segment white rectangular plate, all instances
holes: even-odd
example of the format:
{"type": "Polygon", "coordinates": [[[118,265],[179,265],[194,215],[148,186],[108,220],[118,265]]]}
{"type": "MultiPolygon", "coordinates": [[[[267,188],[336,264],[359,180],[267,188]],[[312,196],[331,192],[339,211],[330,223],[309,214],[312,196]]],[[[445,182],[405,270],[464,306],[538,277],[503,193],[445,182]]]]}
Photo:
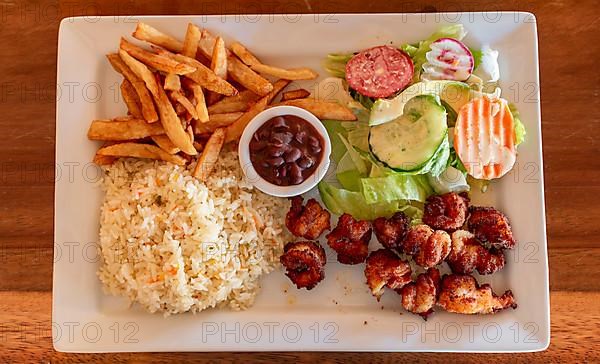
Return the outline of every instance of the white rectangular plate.
{"type": "Polygon", "coordinates": [[[53,295],[53,338],[56,350],[74,352],[150,351],[251,351],[270,350],[507,352],[544,350],[549,344],[549,296],[540,125],[537,37],[535,18],[530,13],[491,13],[442,14],[264,15],[71,18],[62,21],[59,33],[58,66],[58,92],[56,124],[55,257],[53,295]],[[398,295],[387,293],[379,303],[368,293],[361,266],[344,266],[336,263],[330,252],[324,281],[312,291],[296,290],[280,271],[265,277],[255,305],[247,311],[210,310],[196,315],[185,314],[168,317],[149,314],[137,307],[128,308],[124,300],[104,295],[96,275],[99,257],[96,252],[102,191],[98,188],[99,169],[90,162],[98,144],[87,140],[86,131],[92,119],[122,115],[126,110],[117,93],[121,77],[111,69],[104,55],[116,51],[120,36],[130,36],[138,19],[182,40],[188,21],[223,35],[226,41],[239,40],[267,63],[284,67],[309,66],[322,72],[321,61],[328,53],[354,51],[381,44],[420,41],[445,24],[462,23],[469,32],[465,42],[474,48],[486,43],[500,52],[501,83],[504,97],[517,104],[527,129],[527,140],[520,148],[515,170],[473,201],[479,204],[492,204],[509,215],[519,244],[517,249],[507,253],[507,267],[491,277],[478,278],[480,282],[489,282],[498,294],[512,288],[520,307],[488,316],[466,316],[437,312],[426,321],[401,309],[398,295]]]}

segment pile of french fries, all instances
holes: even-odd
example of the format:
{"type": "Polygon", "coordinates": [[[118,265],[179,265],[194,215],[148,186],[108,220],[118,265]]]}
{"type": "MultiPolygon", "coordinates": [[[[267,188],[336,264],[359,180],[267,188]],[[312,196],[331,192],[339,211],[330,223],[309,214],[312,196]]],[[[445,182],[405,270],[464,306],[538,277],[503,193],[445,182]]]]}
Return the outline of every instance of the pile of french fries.
{"type": "Polygon", "coordinates": [[[284,69],[264,64],[241,44],[235,41],[227,48],[223,39],[190,23],[182,42],[144,23],[139,22],[132,37],[149,44],[147,49],[122,38],[118,52],[107,55],[110,65],[124,77],[120,87],[122,97],[128,107],[128,115],[106,120],[93,120],[88,131],[88,139],[104,141],[103,146],[95,153],[94,162],[100,165],[112,164],[119,157],[147,158],[166,161],[179,165],[191,163],[197,155],[197,162],[192,175],[204,182],[218,161],[219,154],[224,144],[238,141],[248,123],[259,113],[269,107],[277,105],[294,105],[305,109],[322,119],[355,120],[354,114],[346,107],[334,102],[328,102],[309,98],[310,92],[303,89],[297,89],[282,93],[281,101],[274,103],[275,97],[294,80],[315,79],[319,75],[309,68],[284,69]],[[277,78],[273,83],[267,77],[277,78]]]}

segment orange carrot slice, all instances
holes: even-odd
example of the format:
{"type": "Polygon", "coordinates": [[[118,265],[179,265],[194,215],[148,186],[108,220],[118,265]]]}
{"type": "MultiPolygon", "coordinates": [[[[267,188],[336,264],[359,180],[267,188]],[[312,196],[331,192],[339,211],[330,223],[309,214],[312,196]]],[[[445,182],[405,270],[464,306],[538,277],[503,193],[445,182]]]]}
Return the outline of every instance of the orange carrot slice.
{"type": "Polygon", "coordinates": [[[501,177],[511,170],[514,165],[516,158],[514,120],[512,114],[509,109],[507,101],[503,99],[491,99],[487,97],[481,97],[471,101],[460,108],[454,130],[454,147],[461,161],[464,165],[469,175],[479,179],[492,179],[501,177]]]}

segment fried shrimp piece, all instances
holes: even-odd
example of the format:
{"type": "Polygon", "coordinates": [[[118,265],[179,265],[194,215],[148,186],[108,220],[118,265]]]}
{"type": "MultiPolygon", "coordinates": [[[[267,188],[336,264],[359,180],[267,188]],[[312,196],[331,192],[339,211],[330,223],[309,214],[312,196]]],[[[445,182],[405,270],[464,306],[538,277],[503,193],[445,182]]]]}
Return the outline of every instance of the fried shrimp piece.
{"type": "Polygon", "coordinates": [[[366,266],[364,272],[368,285],[373,295],[379,300],[384,291],[384,286],[394,290],[398,290],[411,281],[411,269],[409,263],[403,260],[392,251],[388,249],[380,249],[370,253],[366,261],[366,266]]]}
{"type": "Polygon", "coordinates": [[[321,207],[319,203],[314,199],[309,199],[306,204],[306,206],[302,206],[303,200],[299,195],[291,199],[291,207],[285,218],[285,223],[290,232],[296,236],[305,238],[306,239],[317,239],[325,230],[330,229],[330,213],[321,207]]]}
{"type": "Polygon", "coordinates": [[[429,196],[424,207],[424,212],[422,220],[425,224],[430,225],[432,228],[444,230],[451,232],[461,228],[464,224],[467,216],[469,200],[466,194],[458,194],[453,192],[442,195],[429,196]]]}
{"type": "Polygon", "coordinates": [[[298,289],[303,288],[309,290],[315,287],[320,281],[324,279],[324,266],[326,263],[326,257],[325,252],[322,246],[316,242],[308,241],[299,241],[286,244],[283,255],[280,257],[280,261],[286,269],[286,274],[298,289]]]}
{"type": "Polygon", "coordinates": [[[405,254],[412,255],[416,263],[423,267],[430,268],[443,262],[450,252],[451,246],[451,239],[449,234],[442,230],[433,230],[431,227],[422,224],[411,227],[403,243],[403,251],[405,254]]]}
{"type": "Polygon", "coordinates": [[[464,314],[488,314],[496,312],[509,307],[517,308],[517,304],[511,291],[509,290],[499,297],[493,293],[491,286],[488,284],[479,285],[474,277],[470,275],[453,274],[443,276],[438,302],[438,305],[449,312],[464,314]]]}
{"type": "Polygon", "coordinates": [[[423,273],[418,276],[415,282],[411,282],[403,287],[401,292],[402,298],[402,306],[408,311],[420,315],[425,319],[433,312],[433,308],[436,302],[440,289],[440,272],[435,268],[429,268],[426,273],[423,273]]]}
{"type": "Polygon", "coordinates": [[[476,270],[481,274],[491,274],[503,268],[505,263],[505,258],[502,252],[493,248],[488,250],[482,245],[472,233],[464,230],[457,230],[452,235],[452,248],[448,256],[447,261],[450,267],[454,273],[468,274],[476,270]]]}
{"type": "Polygon", "coordinates": [[[337,254],[338,261],[343,264],[358,264],[364,262],[368,254],[368,244],[371,238],[372,230],[370,223],[366,221],[355,220],[350,214],[342,214],[339,219],[336,227],[326,236],[328,244],[337,254]]]}
{"type": "Polygon", "coordinates": [[[477,238],[483,242],[488,243],[495,248],[500,249],[512,249],[515,245],[515,241],[510,224],[506,216],[501,212],[492,207],[477,207],[473,206],[469,208],[470,214],[467,221],[468,230],[472,232],[477,238]]]}
{"type": "Polygon", "coordinates": [[[386,248],[400,250],[402,242],[404,239],[410,227],[410,219],[402,212],[396,212],[391,218],[387,219],[384,217],[379,217],[373,221],[373,230],[378,241],[386,248]]]}

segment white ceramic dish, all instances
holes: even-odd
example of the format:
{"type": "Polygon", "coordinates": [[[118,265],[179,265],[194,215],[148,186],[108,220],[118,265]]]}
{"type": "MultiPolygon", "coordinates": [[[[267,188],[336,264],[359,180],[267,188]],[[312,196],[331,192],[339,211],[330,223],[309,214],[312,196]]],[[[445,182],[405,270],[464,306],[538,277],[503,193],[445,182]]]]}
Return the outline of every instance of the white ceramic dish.
{"type": "MultiPolygon", "coordinates": [[[[549,303],[540,124],[537,37],[535,18],[531,14],[490,12],[445,14],[266,15],[196,16],[73,18],[63,20],[59,31],[58,66],[58,93],[56,127],[55,256],[53,294],[53,337],[56,350],[76,352],[149,351],[256,351],[263,350],[515,352],[543,350],[549,343],[549,303]],[[473,196],[476,203],[494,205],[510,217],[519,246],[507,255],[507,266],[499,273],[478,280],[491,283],[497,293],[511,288],[519,303],[518,309],[505,311],[492,316],[464,316],[437,312],[427,321],[400,310],[397,296],[386,292],[380,304],[368,294],[361,268],[336,264],[330,250],[325,280],[312,291],[296,290],[280,271],[263,278],[261,291],[252,309],[242,312],[216,310],[170,317],[149,314],[135,306],[131,308],[121,299],[104,295],[95,273],[99,265],[96,247],[102,191],[98,188],[99,170],[90,161],[99,144],[86,140],[86,132],[91,119],[122,115],[126,109],[116,93],[121,77],[111,68],[103,55],[116,50],[120,36],[129,37],[137,20],[142,20],[179,38],[183,37],[187,23],[191,21],[223,35],[226,41],[238,39],[267,63],[287,67],[308,66],[321,71],[321,60],[329,52],[358,50],[378,44],[412,42],[423,39],[444,24],[461,22],[470,33],[464,41],[475,48],[486,42],[500,51],[501,83],[505,98],[516,103],[527,129],[527,140],[520,148],[515,171],[490,187],[486,194],[473,196]]],[[[313,84],[307,81],[302,87],[308,88],[313,84]]]]}
{"type": "Polygon", "coordinates": [[[238,150],[241,167],[246,177],[255,187],[264,192],[274,196],[283,197],[289,197],[302,194],[312,189],[324,178],[329,166],[331,150],[331,143],[327,136],[327,131],[324,126],[317,117],[305,110],[294,106],[277,106],[263,111],[254,117],[251,122],[247,125],[240,139],[238,150]],[[310,123],[323,137],[323,152],[321,160],[318,161],[318,166],[312,175],[298,185],[284,186],[275,185],[267,181],[260,176],[255,169],[250,159],[250,154],[249,147],[250,141],[255,132],[267,121],[277,116],[283,115],[292,115],[300,117],[310,123]]]}

